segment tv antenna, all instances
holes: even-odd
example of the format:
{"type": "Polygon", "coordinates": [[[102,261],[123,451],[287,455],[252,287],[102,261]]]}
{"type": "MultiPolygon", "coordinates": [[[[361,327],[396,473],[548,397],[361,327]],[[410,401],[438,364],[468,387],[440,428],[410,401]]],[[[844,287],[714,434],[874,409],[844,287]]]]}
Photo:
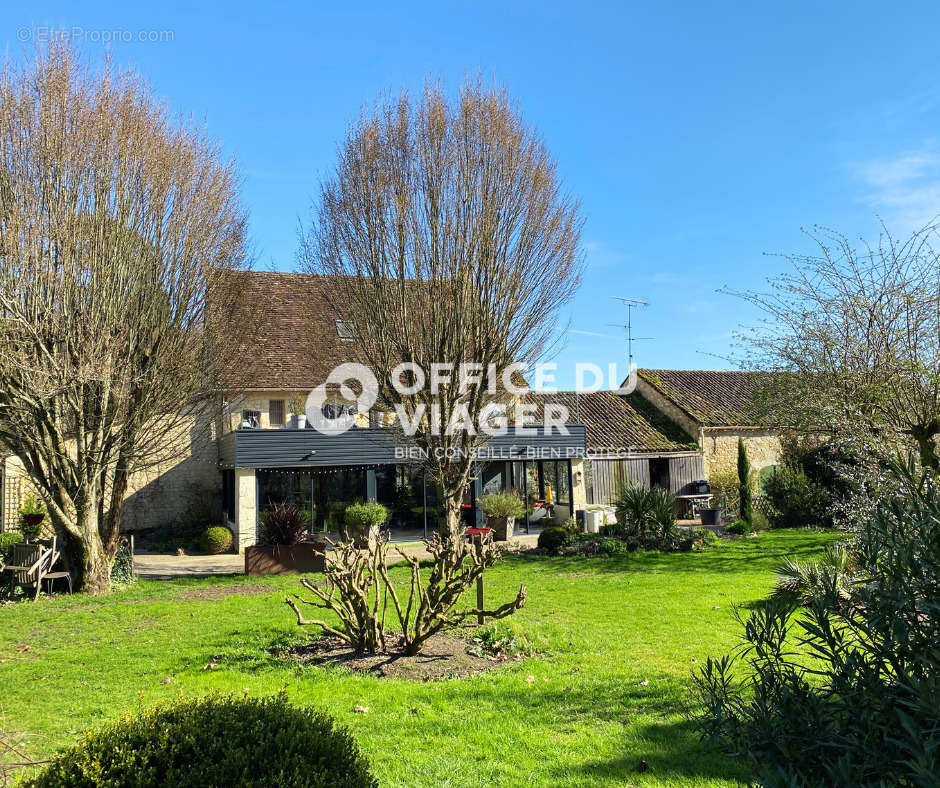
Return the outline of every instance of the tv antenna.
{"type": "Polygon", "coordinates": [[[644,308],[650,305],[644,300],[621,297],[611,297],[615,300],[621,301],[625,304],[627,311],[627,322],[625,325],[621,324],[609,324],[626,330],[627,334],[628,350],[628,373],[633,369],[633,353],[632,346],[634,341],[642,341],[655,339],[652,337],[634,337],[632,333],[632,312],[634,308],[644,308]]]}

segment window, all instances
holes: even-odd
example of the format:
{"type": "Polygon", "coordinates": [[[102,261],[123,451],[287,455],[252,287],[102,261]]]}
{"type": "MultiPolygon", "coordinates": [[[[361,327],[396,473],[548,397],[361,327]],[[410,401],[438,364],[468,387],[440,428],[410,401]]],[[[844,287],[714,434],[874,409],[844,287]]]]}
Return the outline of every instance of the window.
{"type": "Polygon", "coordinates": [[[285,404],[284,400],[269,400],[269,421],[272,426],[281,426],[285,424],[285,404]]]}
{"type": "Polygon", "coordinates": [[[338,335],[343,341],[352,341],[359,338],[359,333],[358,329],[354,323],[350,321],[337,319],[335,322],[338,335]]]}
{"type": "Polygon", "coordinates": [[[242,421],[239,428],[258,428],[260,425],[261,412],[257,410],[243,410],[242,415],[242,421]]]}

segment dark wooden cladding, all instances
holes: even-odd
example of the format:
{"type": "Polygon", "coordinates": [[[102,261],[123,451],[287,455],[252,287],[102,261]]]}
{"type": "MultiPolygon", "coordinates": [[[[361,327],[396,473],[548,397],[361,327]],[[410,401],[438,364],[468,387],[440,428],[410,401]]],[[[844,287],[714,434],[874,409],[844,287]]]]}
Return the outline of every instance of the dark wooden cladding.
{"type": "MultiPolygon", "coordinates": [[[[356,428],[336,436],[326,436],[314,430],[237,430],[222,437],[220,441],[220,462],[223,467],[264,468],[407,463],[410,458],[397,455],[396,450],[400,445],[394,433],[382,428],[356,428]]],[[[502,436],[493,436],[483,449],[486,453],[480,457],[481,461],[498,461],[516,459],[568,459],[583,455],[585,448],[585,430],[583,426],[568,425],[569,435],[548,434],[541,428],[528,428],[536,433],[532,435],[521,435],[514,431],[502,436]]]]}

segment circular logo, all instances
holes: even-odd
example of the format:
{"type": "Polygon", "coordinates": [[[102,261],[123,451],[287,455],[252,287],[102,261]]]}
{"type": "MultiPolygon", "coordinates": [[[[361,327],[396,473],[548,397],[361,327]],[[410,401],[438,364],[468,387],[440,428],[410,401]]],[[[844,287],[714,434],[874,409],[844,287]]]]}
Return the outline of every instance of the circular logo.
{"type": "Polygon", "coordinates": [[[367,413],[378,399],[378,382],[372,371],[364,365],[350,362],[339,365],[332,370],[324,383],[311,391],[307,398],[305,409],[308,425],[325,435],[340,435],[355,425],[357,413],[367,413]],[[359,395],[348,385],[348,381],[357,381],[361,389],[359,395]],[[328,389],[337,387],[341,402],[335,401],[335,394],[328,389]]]}

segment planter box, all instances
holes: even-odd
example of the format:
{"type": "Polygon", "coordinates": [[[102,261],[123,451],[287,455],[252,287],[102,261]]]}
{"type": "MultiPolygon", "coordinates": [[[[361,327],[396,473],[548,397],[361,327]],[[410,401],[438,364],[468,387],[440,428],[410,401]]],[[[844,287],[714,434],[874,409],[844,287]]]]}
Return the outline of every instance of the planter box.
{"type": "Polygon", "coordinates": [[[323,572],[325,564],[324,549],[326,544],[318,542],[303,542],[292,546],[279,545],[273,546],[250,546],[245,549],[245,574],[254,576],[270,574],[323,572]]]}
{"type": "Polygon", "coordinates": [[[506,541],[512,538],[514,534],[514,529],[515,519],[511,517],[489,517],[486,525],[494,531],[493,537],[495,541],[506,541]]]}

